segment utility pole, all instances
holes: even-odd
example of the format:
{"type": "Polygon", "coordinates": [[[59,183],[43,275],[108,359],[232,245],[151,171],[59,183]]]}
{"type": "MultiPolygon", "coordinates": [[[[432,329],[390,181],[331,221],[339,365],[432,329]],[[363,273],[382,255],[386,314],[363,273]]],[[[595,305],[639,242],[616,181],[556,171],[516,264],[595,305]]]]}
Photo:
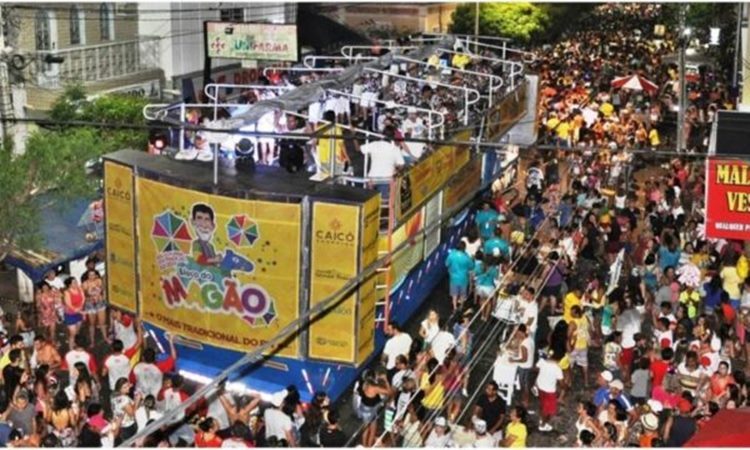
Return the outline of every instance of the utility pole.
{"type": "Polygon", "coordinates": [[[732,86],[736,91],[738,87],[738,78],[740,53],[742,32],[743,10],[743,3],[737,3],[737,21],[735,41],[733,72],[732,77],[732,86]]]}
{"type": "Polygon", "coordinates": [[[8,56],[5,52],[6,45],[5,40],[5,12],[3,4],[0,2],[0,118],[3,119],[0,128],[2,132],[0,143],[4,144],[6,140],[13,140],[13,124],[4,120],[14,118],[14,113],[12,101],[11,90],[7,61],[8,56]]]}
{"type": "Polygon", "coordinates": [[[682,2],[679,6],[679,29],[678,40],[679,52],[678,56],[679,74],[679,82],[680,92],[678,102],[679,107],[677,125],[677,152],[681,152],[686,146],[684,142],[685,138],[684,133],[687,99],[687,93],[685,75],[685,54],[689,39],[687,35],[685,26],[687,9],[687,5],[682,2]]]}
{"type": "Polygon", "coordinates": [[[474,28],[475,46],[475,50],[474,48],[475,53],[479,53],[478,47],[479,25],[480,4],[481,3],[477,1],[475,4],[475,19],[474,28]]]}

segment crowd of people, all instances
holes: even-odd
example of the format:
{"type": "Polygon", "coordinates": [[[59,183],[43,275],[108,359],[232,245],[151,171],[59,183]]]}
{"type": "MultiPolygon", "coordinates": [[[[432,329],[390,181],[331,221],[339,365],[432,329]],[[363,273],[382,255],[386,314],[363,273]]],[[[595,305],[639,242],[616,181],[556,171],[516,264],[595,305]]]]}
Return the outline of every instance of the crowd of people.
{"type": "MultiPolygon", "coordinates": [[[[677,49],[676,30],[665,30],[658,25],[663,18],[659,4],[601,6],[588,26],[555,44],[544,48],[534,65],[541,77],[541,99],[540,118],[548,142],[566,146],[608,149],[613,153],[627,149],[657,149],[674,142],[677,118],[679,89],[678,70],[674,56],[677,49]],[[636,89],[612,87],[616,77],[638,76],[656,85],[652,88],[636,89]]],[[[707,63],[693,68],[686,78],[688,94],[684,140],[680,148],[690,151],[706,151],[711,126],[718,110],[733,108],[728,85],[720,68],[707,63]]]]}
{"type": "MultiPolygon", "coordinates": [[[[703,164],[687,157],[642,168],[623,149],[657,149],[670,138],[669,120],[676,87],[675,68],[661,61],[676,45],[671,37],[652,35],[660,13],[658,4],[597,6],[594,23],[558,44],[541,49],[535,67],[541,78],[540,121],[548,141],[562,147],[588,147],[593,152],[546,151],[524,168],[523,195],[510,203],[499,187],[477,205],[472,225],[444,261],[449,277],[449,298],[433,300],[432,308],[412,334],[399,323],[389,322],[383,357],[363,373],[352,391],[353,408],[361,426],[353,433],[341,429],[349,405],[333,404],[323,391],[306,404],[294,384],[268,397],[222,386],[155,432],[138,440],[137,446],[251,447],[256,446],[342,447],[347,445],[421,447],[522,447],[539,442],[582,447],[681,447],[721,410],[750,406],[750,246],[744,242],[707,239],[702,230],[705,185],[703,164]],[[615,76],[637,74],[653,81],[662,89],[652,93],[612,89],[615,76]],[[486,354],[493,360],[489,369],[481,365],[486,354]]],[[[187,399],[190,385],[176,371],[178,354],[171,336],[165,352],[134,317],[107,307],[101,274],[92,258],[80,279],[52,272],[36,288],[35,315],[21,313],[3,336],[0,401],[0,445],[18,447],[98,447],[120,445],[187,399]]],[[[414,90],[393,79],[384,90],[382,76],[363,76],[353,92],[360,102],[334,96],[320,103],[308,116],[354,125],[386,137],[357,148],[373,155],[370,177],[386,177],[430,149],[403,144],[404,137],[425,137],[429,123],[416,109],[376,114],[375,100],[393,100],[440,112],[456,123],[458,107],[448,89],[430,86],[430,81],[451,84],[479,83],[485,77],[446,71],[447,66],[488,73],[497,68],[453,57],[427,65],[395,68],[428,81],[414,90]]],[[[706,132],[718,109],[731,107],[726,88],[712,71],[704,70],[690,80],[687,149],[703,150],[706,132]]],[[[281,166],[303,171],[311,159],[324,164],[332,157],[343,167],[350,163],[347,145],[321,136],[305,150],[307,157],[281,166]]],[[[282,132],[315,131],[320,125],[275,114],[262,125],[282,132]]],[[[289,142],[257,139],[258,162],[270,163],[289,142]]],[[[198,133],[191,136],[198,151],[208,138],[198,133]]],[[[198,111],[191,111],[192,120],[202,123],[198,111]]],[[[270,91],[253,95],[270,98],[270,91]]]]}

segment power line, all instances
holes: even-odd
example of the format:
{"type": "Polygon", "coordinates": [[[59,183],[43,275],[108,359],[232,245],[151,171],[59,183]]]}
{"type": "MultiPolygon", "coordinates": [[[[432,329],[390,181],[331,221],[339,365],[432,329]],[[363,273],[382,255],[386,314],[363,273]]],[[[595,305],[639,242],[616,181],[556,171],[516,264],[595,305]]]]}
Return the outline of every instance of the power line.
{"type": "MultiPolygon", "coordinates": [[[[150,132],[156,130],[172,130],[183,129],[187,131],[199,131],[220,134],[228,134],[264,138],[298,140],[309,140],[324,136],[319,132],[315,133],[288,133],[266,132],[243,130],[238,128],[228,129],[213,128],[190,124],[172,124],[166,121],[147,125],[106,122],[84,121],[61,121],[49,119],[25,118],[1,118],[0,122],[27,123],[50,127],[89,127],[109,129],[137,130],[150,132]]],[[[422,143],[437,146],[459,146],[476,147],[486,149],[505,150],[508,146],[516,144],[486,142],[419,139],[408,138],[402,141],[407,142],[422,143]]],[[[671,150],[657,150],[630,148],[620,148],[616,150],[638,155],[669,156],[684,158],[704,159],[710,155],[700,153],[678,152],[671,150]]],[[[573,147],[562,147],[553,145],[537,144],[530,145],[516,145],[520,148],[547,151],[562,151],[568,153],[579,153],[596,152],[602,150],[613,151],[609,148],[573,147]]],[[[325,139],[364,142],[374,140],[366,136],[354,134],[349,136],[331,135],[325,135],[325,139]]],[[[741,128],[736,131],[747,131],[741,128]]]]}

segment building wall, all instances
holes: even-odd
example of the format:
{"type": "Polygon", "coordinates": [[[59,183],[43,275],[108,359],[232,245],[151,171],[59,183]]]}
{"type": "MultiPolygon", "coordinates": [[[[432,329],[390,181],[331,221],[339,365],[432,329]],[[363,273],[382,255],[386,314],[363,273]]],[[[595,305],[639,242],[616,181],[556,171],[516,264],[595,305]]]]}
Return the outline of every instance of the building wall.
{"type": "Polygon", "coordinates": [[[397,3],[388,4],[367,3],[358,5],[342,6],[331,16],[348,26],[366,32],[374,24],[376,28],[391,28],[399,32],[446,32],[451,21],[451,14],[458,5],[454,3],[429,3],[419,4],[397,3]]]}
{"type": "MultiPolygon", "coordinates": [[[[105,41],[101,39],[100,28],[101,24],[99,10],[101,3],[81,3],[77,4],[84,13],[85,43],[75,45],[71,44],[70,18],[72,3],[24,3],[19,5],[37,8],[47,8],[53,17],[57,31],[52,41],[57,44],[52,49],[62,49],[104,44],[113,42],[138,39],[138,7],[136,3],[112,3],[114,15],[114,40],[105,41]]],[[[17,15],[20,19],[20,31],[18,41],[18,48],[27,51],[36,51],[36,11],[29,9],[17,9],[17,15]]]]}

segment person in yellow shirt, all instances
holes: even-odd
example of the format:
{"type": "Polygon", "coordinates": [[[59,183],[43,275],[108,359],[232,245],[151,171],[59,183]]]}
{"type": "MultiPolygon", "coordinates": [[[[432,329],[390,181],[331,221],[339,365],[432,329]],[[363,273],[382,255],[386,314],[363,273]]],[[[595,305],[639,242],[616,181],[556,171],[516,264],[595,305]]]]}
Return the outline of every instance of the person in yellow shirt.
{"type": "Polygon", "coordinates": [[[563,303],[563,318],[566,322],[570,324],[573,319],[572,310],[573,306],[581,306],[581,294],[582,296],[581,287],[575,286],[570,290],[564,298],[563,303]]]}
{"type": "Polygon", "coordinates": [[[745,252],[739,258],[736,265],[736,270],[739,278],[743,280],[747,278],[750,273],[750,261],[747,257],[745,252]]]}
{"type": "MultiPolygon", "coordinates": [[[[7,351],[0,359],[0,379],[2,376],[2,370],[11,363],[10,358],[10,352],[15,349],[24,350],[24,345],[23,338],[19,335],[12,335],[8,341],[9,347],[7,351]]],[[[22,352],[21,367],[27,367],[27,362],[25,352],[22,352]]]]}
{"type": "Polygon", "coordinates": [[[526,442],[528,434],[528,430],[524,422],[526,414],[526,410],[521,405],[516,405],[510,409],[509,417],[510,421],[505,430],[505,438],[503,441],[503,446],[510,448],[526,448],[526,442]]]}
{"type": "Polygon", "coordinates": [[[556,113],[552,112],[549,119],[547,121],[546,126],[549,131],[555,131],[557,127],[560,123],[560,121],[557,117],[556,113]]]}
{"type": "Polygon", "coordinates": [[[692,321],[698,315],[700,307],[701,298],[699,293],[691,286],[686,286],[686,289],[680,293],[679,298],[679,302],[687,306],[688,310],[688,316],[692,321]]]}
{"type": "Polygon", "coordinates": [[[660,137],[658,131],[655,127],[652,127],[650,131],[649,132],[648,137],[651,147],[654,148],[658,147],[660,144],[660,137]]]}
{"type": "Polygon", "coordinates": [[[590,324],[588,318],[583,314],[583,310],[580,305],[576,305],[571,308],[573,319],[569,324],[568,337],[572,350],[569,355],[572,366],[578,366],[582,368],[583,376],[584,386],[588,386],[588,349],[590,337],[590,324]]]}
{"type": "Polygon", "coordinates": [[[611,103],[607,102],[603,102],[599,109],[599,110],[606,118],[610,117],[614,112],[614,107],[611,103]]]}
{"type": "Polygon", "coordinates": [[[327,111],[323,116],[323,120],[328,122],[335,123],[332,126],[324,122],[319,125],[316,131],[320,131],[321,135],[317,139],[316,148],[320,169],[326,173],[330,171],[331,157],[332,151],[335,155],[336,160],[335,169],[336,173],[343,172],[349,160],[345,145],[343,128],[336,124],[335,112],[331,111],[327,111]]]}

